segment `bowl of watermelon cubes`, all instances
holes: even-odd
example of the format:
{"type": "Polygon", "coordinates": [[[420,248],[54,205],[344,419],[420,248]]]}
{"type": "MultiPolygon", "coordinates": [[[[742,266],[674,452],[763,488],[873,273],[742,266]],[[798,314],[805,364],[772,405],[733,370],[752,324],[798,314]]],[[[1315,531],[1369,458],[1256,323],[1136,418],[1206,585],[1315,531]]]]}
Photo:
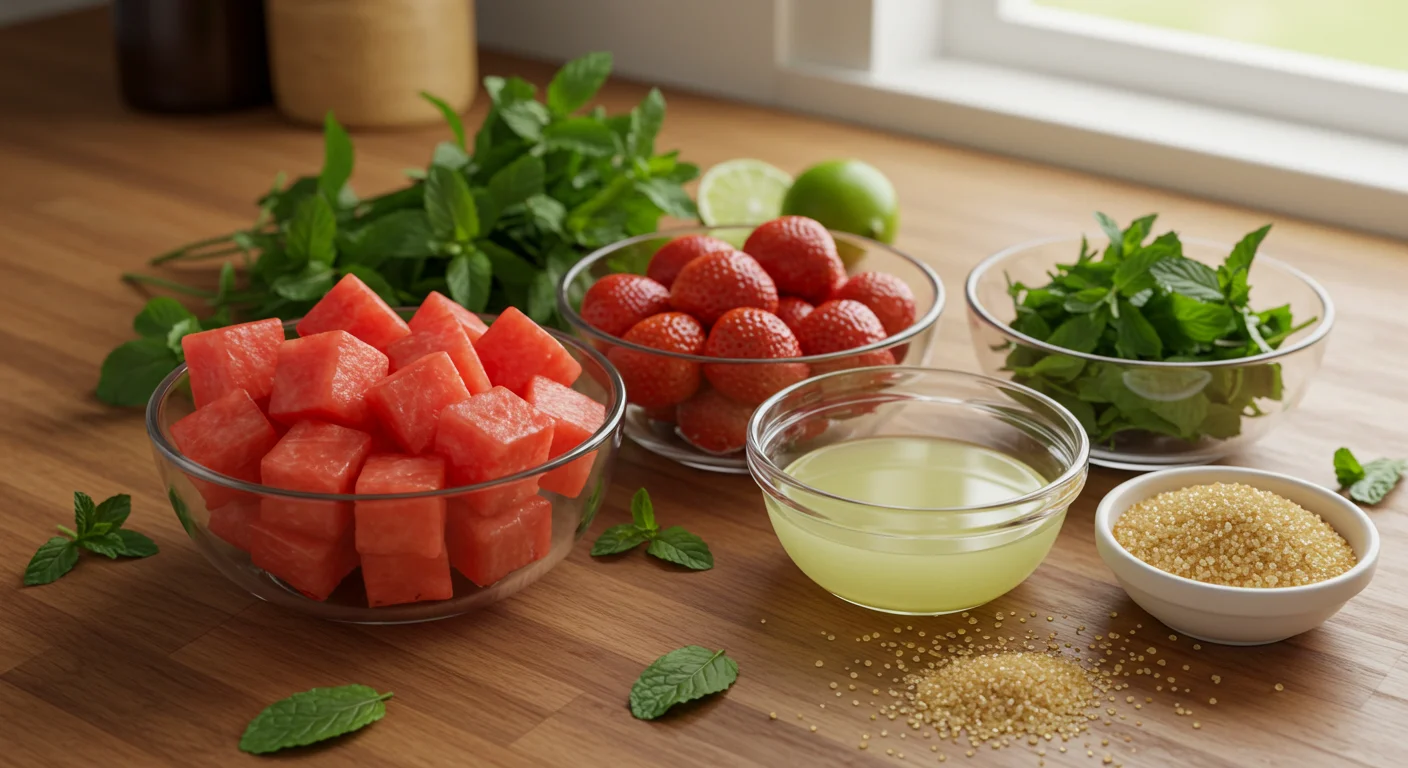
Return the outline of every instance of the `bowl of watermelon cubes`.
{"type": "Polygon", "coordinates": [[[559,310],[576,332],[605,354],[624,380],[628,402],[624,432],[646,449],[694,468],[745,474],[746,426],[755,408],[778,391],[813,376],[858,367],[926,364],[933,328],[944,306],[944,290],[938,275],[925,264],[889,246],[857,235],[831,230],[804,216],[784,216],[756,226],[721,226],[660,232],[632,237],[587,255],[564,275],[558,291],[559,310]]]}
{"type": "Polygon", "coordinates": [[[476,315],[436,292],[414,310],[394,310],[355,276],[347,275],[299,321],[260,320],[184,336],[185,362],[158,387],[147,408],[147,428],[171,504],[196,547],[227,577],[262,599],[329,620],[371,623],[415,622],[454,616],[494,602],[530,585],[563,559],[590,525],[609,481],[624,418],[624,384],[602,353],[566,334],[543,328],[513,307],[494,318],[476,315]]]}

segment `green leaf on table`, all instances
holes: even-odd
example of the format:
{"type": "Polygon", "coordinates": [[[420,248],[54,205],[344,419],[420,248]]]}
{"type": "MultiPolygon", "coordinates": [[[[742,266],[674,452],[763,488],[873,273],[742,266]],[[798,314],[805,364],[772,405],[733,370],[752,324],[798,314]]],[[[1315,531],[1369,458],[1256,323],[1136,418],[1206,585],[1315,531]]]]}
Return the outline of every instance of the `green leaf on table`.
{"type": "Polygon", "coordinates": [[[456,144],[462,151],[466,146],[466,133],[461,117],[455,109],[442,99],[425,91],[421,91],[420,96],[440,112],[454,135],[456,144]]]}
{"type": "Polygon", "coordinates": [[[1220,301],[1225,299],[1217,280],[1217,274],[1214,269],[1193,259],[1181,258],[1156,261],[1149,269],[1157,284],[1167,291],[1203,301],[1220,301]]]}
{"type": "Polygon", "coordinates": [[[365,685],[346,685],[332,688],[316,688],[296,694],[268,706],[250,722],[240,740],[238,749],[252,754],[264,754],[292,747],[305,746],[355,731],[383,718],[386,711],[384,702],[392,697],[392,693],[381,693],[365,685]]]}
{"type": "MultiPolygon", "coordinates": [[[[130,515],[131,507],[131,498],[129,494],[117,494],[98,504],[94,510],[93,519],[94,523],[108,523],[114,528],[120,528],[130,515]]],[[[75,505],[77,506],[77,494],[75,494],[75,505]]],[[[92,503],[90,498],[87,503],[92,503]]]]}
{"type": "Polygon", "coordinates": [[[708,570],[714,566],[714,560],[708,545],[699,537],[678,526],[673,526],[662,530],[651,540],[646,552],[660,559],[684,566],[693,570],[708,570]]]}
{"type": "Polygon", "coordinates": [[[306,199],[299,205],[289,226],[285,242],[287,254],[297,263],[318,262],[328,265],[332,264],[336,255],[334,244],[337,232],[336,217],[328,201],[319,195],[306,199]]]}
{"type": "Polygon", "coordinates": [[[606,52],[593,52],[568,62],[554,75],[547,89],[546,98],[548,108],[557,115],[567,115],[583,107],[598,91],[609,76],[613,65],[612,53],[606,52]]]}
{"type": "Polygon", "coordinates": [[[97,521],[97,507],[94,501],[88,494],[76,491],[73,495],[74,521],[74,530],[79,536],[83,536],[90,531],[97,521]]]}
{"type": "Polygon", "coordinates": [[[325,115],[324,136],[324,163],[317,180],[317,188],[328,203],[337,203],[343,199],[344,189],[353,172],[354,164],[354,151],[352,143],[347,133],[336,119],[331,110],[325,115]]]}
{"type": "Polygon", "coordinates": [[[291,301],[315,301],[327,293],[333,286],[335,279],[335,272],[329,264],[321,261],[309,261],[300,272],[281,275],[272,282],[271,287],[275,294],[291,301]]]}
{"type": "Polygon", "coordinates": [[[577,117],[554,123],[546,127],[543,132],[543,138],[548,150],[564,150],[594,157],[610,157],[617,152],[617,139],[615,133],[603,122],[587,117],[577,117]]]}
{"type": "Polygon", "coordinates": [[[640,529],[632,522],[611,527],[602,533],[593,544],[590,554],[594,557],[613,555],[628,551],[649,540],[648,534],[640,529]]]}
{"type": "Polygon", "coordinates": [[[641,487],[633,496],[631,503],[631,511],[633,522],[638,528],[652,533],[658,530],[658,525],[655,517],[652,500],[647,490],[641,487]]]}
{"type": "Polygon", "coordinates": [[[133,329],[140,337],[165,340],[172,327],[185,319],[194,319],[195,315],[179,302],[173,298],[162,296],[150,299],[133,321],[133,329]]]}
{"type": "Polygon", "coordinates": [[[698,646],[686,646],[663,655],[645,669],[632,687],[629,697],[629,705],[632,713],[637,719],[648,720],[658,718],[676,705],[726,690],[736,681],[739,671],[737,663],[727,656],[723,650],[714,651],[698,646]]]}
{"type": "Polygon", "coordinates": [[[123,548],[123,543],[118,531],[110,531],[96,535],[86,535],[75,541],[79,546],[101,555],[107,556],[111,559],[116,559],[123,548]]]}
{"type": "Polygon", "coordinates": [[[664,213],[676,218],[689,219],[698,219],[698,212],[694,202],[679,184],[663,179],[654,178],[635,182],[635,188],[664,213]]]}
{"type": "Polygon", "coordinates": [[[121,541],[121,545],[118,552],[119,556],[133,558],[143,558],[159,553],[159,547],[152,539],[145,535],[135,531],[124,529],[114,531],[121,541]]]}
{"type": "Polygon", "coordinates": [[[431,167],[426,180],[425,206],[431,228],[436,235],[456,242],[465,243],[479,236],[480,227],[476,205],[467,183],[461,173],[442,167],[431,167]]]}
{"type": "Polygon", "coordinates": [[[652,88],[644,100],[630,112],[630,127],[627,137],[627,154],[633,158],[649,158],[654,152],[654,142],[663,123],[666,107],[665,99],[658,88],[652,88]]]}
{"type": "Polygon", "coordinates": [[[1334,452],[1333,461],[1337,481],[1341,487],[1348,487],[1364,478],[1366,471],[1348,447],[1341,447],[1334,452]]]}
{"type": "Polygon", "coordinates": [[[40,546],[28,564],[23,575],[23,585],[28,586],[37,586],[51,583],[69,572],[77,562],[78,552],[76,544],[66,537],[53,537],[40,546]]]}
{"type": "Polygon", "coordinates": [[[103,402],[111,405],[132,407],[145,405],[162,380],[180,364],[180,359],[168,346],[165,339],[141,338],[124,343],[108,354],[102,365],[96,395],[103,402]]]}

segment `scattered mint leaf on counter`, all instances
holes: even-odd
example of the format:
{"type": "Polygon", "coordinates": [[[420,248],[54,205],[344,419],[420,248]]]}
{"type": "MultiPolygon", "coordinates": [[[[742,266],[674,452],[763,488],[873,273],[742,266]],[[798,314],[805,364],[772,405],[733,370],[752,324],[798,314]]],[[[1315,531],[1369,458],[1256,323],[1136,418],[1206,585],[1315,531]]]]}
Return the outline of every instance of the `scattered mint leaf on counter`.
{"type": "Polygon", "coordinates": [[[713,556],[707,544],[699,537],[677,525],[661,530],[655,516],[652,502],[646,489],[642,488],[634,494],[631,505],[632,522],[611,527],[601,534],[593,545],[590,555],[597,557],[619,554],[634,549],[643,543],[649,543],[646,554],[694,570],[710,570],[714,564],[713,556]]]}
{"type": "Polygon", "coordinates": [[[392,697],[392,693],[380,693],[368,686],[355,684],[329,688],[316,688],[294,694],[267,707],[249,723],[239,742],[240,750],[254,754],[265,754],[288,748],[308,745],[353,732],[383,718],[386,711],[385,702],[392,697]]]}
{"type": "Polygon", "coordinates": [[[74,492],[74,529],[60,525],[56,527],[64,536],[53,537],[38,549],[25,570],[23,582],[26,587],[51,583],[69,572],[77,563],[80,548],[115,559],[119,557],[141,558],[156,554],[160,550],[151,539],[142,534],[120,528],[130,515],[131,500],[128,494],[115,495],[97,505],[87,493],[74,492]]]}
{"type": "Polygon", "coordinates": [[[1342,491],[1347,490],[1351,499],[1364,504],[1376,504],[1382,501],[1408,472],[1408,460],[1381,458],[1361,464],[1348,448],[1339,448],[1334,455],[1334,469],[1342,491]]]}
{"type": "Polygon", "coordinates": [[[739,670],[736,662],[727,656],[724,650],[713,651],[704,647],[690,645],[670,652],[662,656],[645,669],[632,687],[629,697],[629,706],[634,717],[644,720],[652,720],[664,714],[675,705],[695,700],[726,690],[737,680],[739,670]]]}

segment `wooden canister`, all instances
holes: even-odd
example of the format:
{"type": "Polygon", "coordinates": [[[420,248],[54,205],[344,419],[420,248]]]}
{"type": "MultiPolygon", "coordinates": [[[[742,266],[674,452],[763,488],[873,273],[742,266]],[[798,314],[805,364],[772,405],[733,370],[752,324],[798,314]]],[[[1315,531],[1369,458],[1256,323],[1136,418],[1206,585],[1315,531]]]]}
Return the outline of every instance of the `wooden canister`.
{"type": "Polygon", "coordinates": [[[423,91],[436,95],[462,113],[469,105],[475,92],[476,70],[473,0],[266,0],[271,70],[275,100],[280,111],[292,121],[321,125],[326,111],[333,110],[341,123],[353,127],[393,127],[431,123],[441,119],[438,111],[418,95],[423,91]]]}

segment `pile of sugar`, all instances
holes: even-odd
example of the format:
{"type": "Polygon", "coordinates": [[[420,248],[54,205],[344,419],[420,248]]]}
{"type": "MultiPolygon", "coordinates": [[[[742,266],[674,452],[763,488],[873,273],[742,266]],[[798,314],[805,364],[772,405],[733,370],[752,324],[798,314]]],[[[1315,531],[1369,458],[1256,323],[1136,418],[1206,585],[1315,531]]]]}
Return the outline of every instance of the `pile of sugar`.
{"type": "Polygon", "coordinates": [[[1129,507],[1119,518],[1113,532],[1118,543],[1138,559],[1165,572],[1206,583],[1239,587],[1268,588],[1298,586],[1327,580],[1352,569],[1358,560],[1348,542],[1318,516],[1280,495],[1245,485],[1216,483],[1162,493],[1129,507]]]}

